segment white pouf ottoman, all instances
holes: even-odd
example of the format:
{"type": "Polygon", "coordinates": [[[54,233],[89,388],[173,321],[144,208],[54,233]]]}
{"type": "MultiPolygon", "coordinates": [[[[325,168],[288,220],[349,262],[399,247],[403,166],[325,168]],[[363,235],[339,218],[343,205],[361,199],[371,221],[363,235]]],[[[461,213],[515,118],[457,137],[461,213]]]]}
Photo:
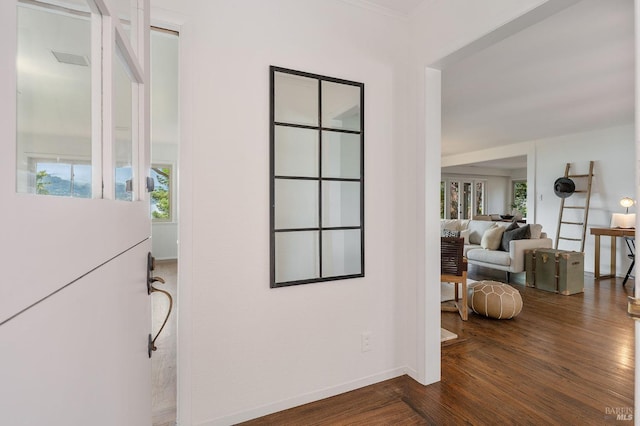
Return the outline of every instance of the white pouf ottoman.
{"type": "Polygon", "coordinates": [[[477,314],[496,319],[510,319],[515,317],[521,312],[523,305],[522,299],[520,293],[514,288],[507,284],[494,281],[480,281],[469,286],[469,291],[468,306],[477,314]]]}

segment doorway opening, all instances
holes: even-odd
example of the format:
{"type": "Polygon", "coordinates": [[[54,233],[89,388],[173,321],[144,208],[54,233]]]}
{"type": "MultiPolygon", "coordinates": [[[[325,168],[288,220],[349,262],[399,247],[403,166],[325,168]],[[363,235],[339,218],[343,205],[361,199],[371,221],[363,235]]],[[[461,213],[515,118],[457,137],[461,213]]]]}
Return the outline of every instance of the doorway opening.
{"type": "MultiPolygon", "coordinates": [[[[179,168],[179,86],[178,82],[179,32],[153,27],[150,38],[151,50],[151,175],[154,181],[154,189],[151,194],[152,238],[152,254],[156,260],[154,275],[164,279],[165,284],[155,283],[159,288],[171,294],[173,301],[173,308],[165,326],[155,342],[157,349],[152,356],[152,420],[154,426],[173,426],[176,421],[177,393],[177,309],[179,305],[177,298],[178,242],[178,225],[179,221],[177,183],[179,168]]],[[[155,292],[152,296],[152,327],[154,336],[162,326],[169,309],[169,299],[155,292]]]]}

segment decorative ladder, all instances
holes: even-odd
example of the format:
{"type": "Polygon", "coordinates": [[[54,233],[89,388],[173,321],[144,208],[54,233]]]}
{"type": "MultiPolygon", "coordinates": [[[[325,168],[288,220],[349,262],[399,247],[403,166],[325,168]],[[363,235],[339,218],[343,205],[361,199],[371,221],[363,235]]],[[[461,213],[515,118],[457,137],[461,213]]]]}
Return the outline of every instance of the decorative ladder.
{"type": "Polygon", "coordinates": [[[580,251],[584,252],[585,239],[587,226],[591,191],[592,185],[594,161],[590,161],[588,174],[570,174],[571,163],[567,163],[565,169],[564,177],[573,179],[576,178],[587,179],[586,189],[576,190],[573,193],[584,193],[586,194],[584,206],[576,205],[566,206],[565,203],[566,198],[562,198],[561,201],[558,224],[555,243],[555,249],[558,249],[559,240],[578,241],[581,243],[580,251]],[[574,238],[563,236],[561,236],[561,231],[562,225],[582,226],[581,238],[574,238]],[[563,220],[565,209],[580,210],[584,212],[582,221],[569,221],[563,220]]]}

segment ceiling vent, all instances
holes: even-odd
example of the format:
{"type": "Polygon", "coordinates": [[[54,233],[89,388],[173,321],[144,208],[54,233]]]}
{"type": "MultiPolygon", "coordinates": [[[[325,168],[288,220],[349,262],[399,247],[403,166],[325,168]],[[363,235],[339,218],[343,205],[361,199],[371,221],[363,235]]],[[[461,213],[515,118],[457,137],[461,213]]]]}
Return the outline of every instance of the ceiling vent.
{"type": "Polygon", "coordinates": [[[58,62],[68,64],[82,66],[89,66],[89,62],[88,57],[79,55],[68,53],[52,51],[53,54],[58,61],[58,62]]]}

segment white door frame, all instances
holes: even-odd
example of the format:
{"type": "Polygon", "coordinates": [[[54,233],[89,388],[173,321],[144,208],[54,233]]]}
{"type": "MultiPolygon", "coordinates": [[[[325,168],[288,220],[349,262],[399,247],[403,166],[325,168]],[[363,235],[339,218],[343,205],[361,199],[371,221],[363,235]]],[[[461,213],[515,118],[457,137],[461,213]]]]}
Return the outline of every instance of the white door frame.
{"type": "MultiPolygon", "coordinates": [[[[634,0],[635,50],[635,150],[636,168],[634,181],[636,184],[636,190],[635,199],[640,201],[640,0],[634,0]]],[[[635,333],[634,343],[635,353],[635,366],[634,407],[633,411],[634,415],[634,425],[640,426],[640,359],[640,321],[634,321],[635,333]]],[[[636,285],[634,296],[636,298],[640,298],[640,286],[636,285]]],[[[640,229],[640,216],[637,216],[635,228],[640,229]]]]}

